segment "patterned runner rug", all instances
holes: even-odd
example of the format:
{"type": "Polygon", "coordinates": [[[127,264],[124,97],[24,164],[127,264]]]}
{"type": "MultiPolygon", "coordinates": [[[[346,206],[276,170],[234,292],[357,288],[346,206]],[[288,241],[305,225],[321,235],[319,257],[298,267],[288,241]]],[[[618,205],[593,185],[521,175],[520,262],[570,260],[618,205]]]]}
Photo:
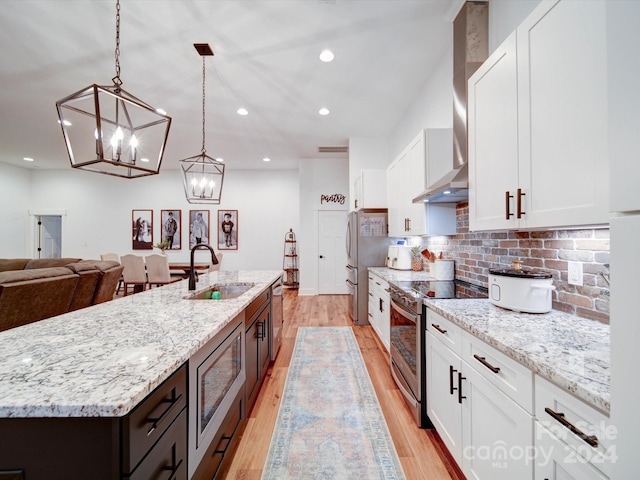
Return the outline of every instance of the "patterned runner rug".
{"type": "Polygon", "coordinates": [[[296,342],[269,451],[262,476],[262,480],[302,480],[405,479],[403,472],[355,337],[351,327],[302,327],[298,329],[296,342]]]}

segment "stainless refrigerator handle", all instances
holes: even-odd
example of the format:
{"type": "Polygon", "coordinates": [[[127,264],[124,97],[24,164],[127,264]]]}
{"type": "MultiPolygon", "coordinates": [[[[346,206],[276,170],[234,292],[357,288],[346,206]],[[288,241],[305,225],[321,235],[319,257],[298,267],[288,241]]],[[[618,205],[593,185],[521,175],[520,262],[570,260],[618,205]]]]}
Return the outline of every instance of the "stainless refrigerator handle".
{"type": "Polygon", "coordinates": [[[352,258],[351,257],[351,221],[349,218],[347,225],[347,229],[345,237],[345,244],[347,256],[348,259],[352,258]]]}

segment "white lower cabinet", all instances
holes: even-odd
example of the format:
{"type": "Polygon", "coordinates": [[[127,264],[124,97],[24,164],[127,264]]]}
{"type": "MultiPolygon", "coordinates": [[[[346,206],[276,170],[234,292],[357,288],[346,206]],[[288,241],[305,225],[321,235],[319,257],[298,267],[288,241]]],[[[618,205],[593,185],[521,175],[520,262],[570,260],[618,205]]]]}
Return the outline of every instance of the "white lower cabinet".
{"type": "MultiPolygon", "coordinates": [[[[536,446],[540,445],[541,453],[544,453],[543,446],[554,445],[554,451],[558,450],[553,461],[553,471],[581,472],[595,470],[592,476],[554,476],[548,477],[546,473],[535,477],[541,480],[559,478],[601,479],[611,475],[612,466],[617,460],[615,441],[616,437],[616,430],[610,423],[609,417],[543,378],[536,375],[535,382],[536,428],[536,446]],[[588,466],[580,469],[575,465],[588,466]]],[[[536,469],[546,472],[549,467],[545,462],[535,462],[542,464],[536,469]]]]}
{"type": "Polygon", "coordinates": [[[462,469],[467,479],[497,480],[532,479],[533,473],[533,417],[501,391],[497,389],[473,368],[462,362],[463,378],[461,389],[463,398],[462,403],[463,458],[462,469]]]}
{"type": "Polygon", "coordinates": [[[374,274],[369,273],[369,286],[368,315],[369,321],[371,325],[388,352],[390,351],[390,298],[388,282],[374,274]]]}
{"type": "Polygon", "coordinates": [[[441,342],[435,338],[431,332],[427,331],[426,335],[427,391],[427,414],[434,425],[439,435],[449,451],[458,464],[462,467],[462,421],[461,406],[455,395],[457,387],[457,374],[460,369],[461,362],[460,358],[441,342]]]}
{"type": "Polygon", "coordinates": [[[576,451],[561,440],[549,430],[542,426],[540,422],[535,421],[535,480],[607,480],[608,478],[589,463],[585,459],[578,455],[576,451]]]}
{"type": "Polygon", "coordinates": [[[431,309],[427,308],[426,357],[427,385],[427,412],[442,440],[468,480],[606,480],[610,478],[613,465],[616,461],[616,431],[608,416],[509,357],[431,309]]]}
{"type": "MultiPolygon", "coordinates": [[[[533,476],[533,416],[509,395],[510,390],[502,385],[520,384],[512,379],[525,377],[523,389],[515,389],[516,392],[526,391],[526,377],[497,351],[488,345],[478,346],[477,341],[471,342],[461,328],[432,310],[427,309],[426,357],[427,367],[427,412],[438,433],[467,478],[481,480],[531,480],[533,476]],[[478,365],[465,362],[465,353],[481,351],[482,362],[476,361],[478,365]]],[[[529,370],[529,396],[532,395],[532,375],[529,370]]],[[[525,402],[527,408],[531,408],[533,401],[531,397],[525,402]]],[[[526,396],[517,392],[517,396],[526,396]]]]}

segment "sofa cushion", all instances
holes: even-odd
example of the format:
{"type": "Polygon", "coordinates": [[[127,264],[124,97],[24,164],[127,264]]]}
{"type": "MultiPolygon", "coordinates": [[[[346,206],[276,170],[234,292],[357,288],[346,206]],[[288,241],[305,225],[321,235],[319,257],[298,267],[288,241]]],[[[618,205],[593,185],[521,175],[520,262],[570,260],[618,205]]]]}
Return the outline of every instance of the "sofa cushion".
{"type": "Polygon", "coordinates": [[[24,270],[0,272],[0,331],[16,327],[68,312],[79,279],[79,275],[64,267],[53,267],[33,270],[24,270]]]}
{"type": "Polygon", "coordinates": [[[97,304],[109,301],[113,299],[118,284],[121,279],[124,266],[120,265],[120,263],[113,261],[94,261],[96,265],[100,270],[102,274],[96,287],[93,299],[92,304],[97,304]]]}
{"type": "Polygon", "coordinates": [[[14,258],[6,259],[2,258],[4,259],[0,259],[0,272],[14,270],[23,270],[27,263],[32,259],[24,258],[14,258]]]}
{"type": "Polygon", "coordinates": [[[92,302],[95,290],[102,274],[102,273],[94,261],[82,261],[68,264],[64,267],[67,268],[79,275],[79,279],[70,305],[69,310],[73,311],[90,306],[92,302]]]}
{"type": "Polygon", "coordinates": [[[71,263],[77,262],[81,260],[80,258],[43,258],[39,259],[30,259],[24,268],[27,269],[35,269],[53,267],[60,267],[65,266],[71,263]]]}

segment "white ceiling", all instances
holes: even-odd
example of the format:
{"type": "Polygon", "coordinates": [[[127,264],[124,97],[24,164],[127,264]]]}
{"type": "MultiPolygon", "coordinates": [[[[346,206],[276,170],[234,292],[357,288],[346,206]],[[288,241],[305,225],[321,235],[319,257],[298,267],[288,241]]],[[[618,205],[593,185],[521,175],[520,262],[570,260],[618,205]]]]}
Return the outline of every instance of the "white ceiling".
{"type": "MultiPolygon", "coordinates": [[[[216,54],[206,59],[206,149],[209,156],[222,157],[229,169],[296,168],[300,159],[334,156],[318,153],[318,146],[347,145],[350,136],[388,136],[452,43],[450,0],[121,0],[120,64],[123,88],[148,104],[165,109],[173,121],[161,169],[178,169],[178,159],[200,154],[202,139],[202,60],[192,43],[209,43],[216,54]],[[333,63],[321,63],[317,55],[327,47],[336,54],[333,63]],[[235,111],[244,106],[250,114],[242,118],[235,111]],[[322,106],[332,111],[327,117],[317,114],[322,106]],[[267,164],[261,160],[266,156],[273,160],[267,164]]],[[[0,161],[29,168],[70,168],[54,102],[91,84],[110,85],[115,74],[115,0],[2,0],[0,7],[0,161]],[[21,159],[26,156],[36,159],[28,164],[21,159]]]]}

